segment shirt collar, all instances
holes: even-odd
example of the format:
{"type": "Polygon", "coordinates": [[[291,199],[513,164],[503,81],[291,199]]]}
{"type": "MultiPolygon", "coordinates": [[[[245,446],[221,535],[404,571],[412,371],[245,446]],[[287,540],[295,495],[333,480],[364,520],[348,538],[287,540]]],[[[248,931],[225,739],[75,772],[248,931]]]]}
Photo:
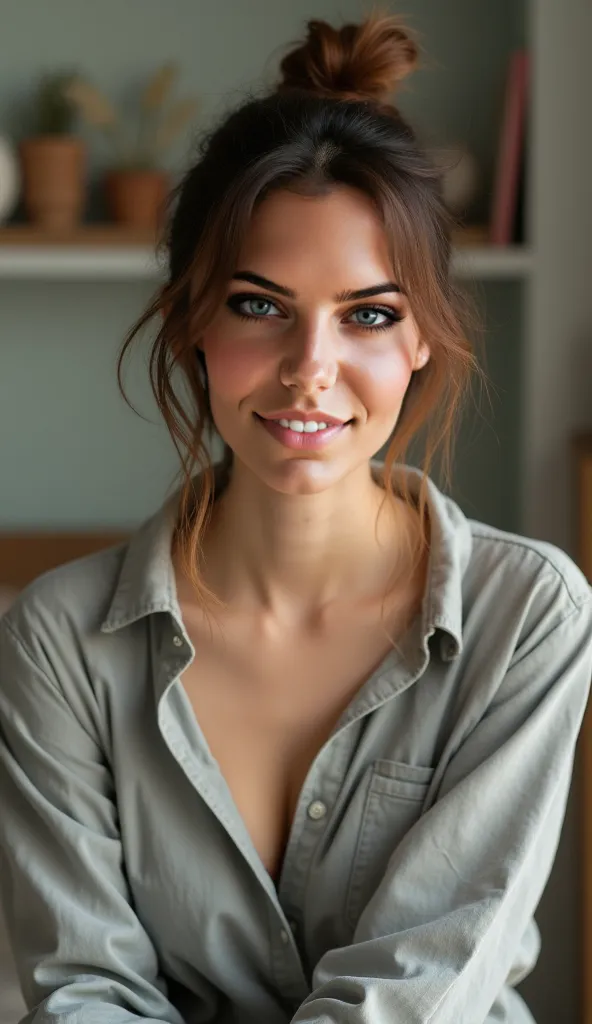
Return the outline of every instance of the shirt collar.
{"type": "MultiPolygon", "coordinates": [[[[180,625],[182,618],[177,598],[171,554],[171,545],[180,495],[180,487],[132,536],[126,546],[114,593],[106,616],[101,626],[102,632],[114,632],[154,612],[170,612],[180,625]]],[[[440,652],[445,661],[457,657],[462,648],[462,579],[471,556],[472,544],[470,525],[460,508],[428,478],[427,483],[427,499],[431,528],[431,544],[426,591],[422,609],[422,634],[425,643],[438,629],[441,634],[440,652]]],[[[396,491],[401,474],[405,475],[409,492],[413,499],[418,498],[422,475],[421,470],[398,463],[393,470],[393,483],[396,491]]],[[[217,494],[222,490],[228,477],[222,462],[214,465],[214,487],[217,494]]],[[[383,464],[377,460],[371,460],[372,474],[378,479],[383,464]]]]}

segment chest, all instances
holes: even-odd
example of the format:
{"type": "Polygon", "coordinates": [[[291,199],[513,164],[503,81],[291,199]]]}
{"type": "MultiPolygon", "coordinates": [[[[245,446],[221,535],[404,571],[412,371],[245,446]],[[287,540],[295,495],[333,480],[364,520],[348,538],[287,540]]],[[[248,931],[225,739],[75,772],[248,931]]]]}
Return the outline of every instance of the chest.
{"type": "Polygon", "coordinates": [[[260,858],[271,877],[277,880],[302,786],[315,757],[333,731],[341,715],[392,647],[379,623],[349,621],[327,634],[286,638],[279,642],[251,635],[238,627],[221,637],[205,633],[191,637],[198,654],[181,679],[206,742],[221,771],[260,858]]]}

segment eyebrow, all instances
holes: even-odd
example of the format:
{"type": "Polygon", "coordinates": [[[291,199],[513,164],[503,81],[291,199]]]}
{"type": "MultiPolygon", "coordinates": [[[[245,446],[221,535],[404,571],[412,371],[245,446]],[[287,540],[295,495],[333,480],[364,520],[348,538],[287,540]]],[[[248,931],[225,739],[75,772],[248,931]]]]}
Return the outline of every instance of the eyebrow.
{"type": "MultiPolygon", "coordinates": [[[[346,290],[332,297],[335,303],[341,303],[356,299],[367,298],[388,292],[402,293],[402,289],[396,283],[387,281],[373,286],[357,290],[346,290]]],[[[297,298],[297,293],[291,289],[276,283],[262,276],[250,271],[239,271],[233,275],[232,280],[242,280],[247,281],[292,299],[297,298]]]]}

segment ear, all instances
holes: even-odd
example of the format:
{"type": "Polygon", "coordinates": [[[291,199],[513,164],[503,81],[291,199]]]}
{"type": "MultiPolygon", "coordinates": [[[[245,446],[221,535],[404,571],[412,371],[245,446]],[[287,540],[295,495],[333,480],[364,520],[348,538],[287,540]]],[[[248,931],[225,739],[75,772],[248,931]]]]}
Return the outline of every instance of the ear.
{"type": "Polygon", "coordinates": [[[417,348],[413,366],[413,372],[421,369],[428,363],[430,356],[430,351],[429,346],[425,343],[420,341],[417,348]]]}

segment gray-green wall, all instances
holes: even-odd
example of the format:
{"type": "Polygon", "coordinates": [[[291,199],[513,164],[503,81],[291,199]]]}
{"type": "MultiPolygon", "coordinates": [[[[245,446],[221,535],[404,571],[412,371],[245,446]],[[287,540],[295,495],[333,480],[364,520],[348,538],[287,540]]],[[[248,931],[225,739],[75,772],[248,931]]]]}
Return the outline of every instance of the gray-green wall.
{"type": "MultiPolygon", "coordinates": [[[[115,385],[114,364],[119,343],[151,292],[150,283],[9,281],[0,279],[0,529],[23,525],[76,527],[133,525],[161,500],[177,469],[175,454],[156,417],[140,352],[132,361],[128,377],[131,393],[153,422],[146,424],[125,407],[115,385]]],[[[178,94],[197,93],[202,101],[197,128],[206,128],[248,90],[272,83],[284,45],[298,38],[308,17],[358,18],[366,7],[356,0],[228,0],[220,5],[206,0],[107,0],[97,4],[75,0],[0,0],[0,130],[18,140],[27,130],[32,87],[42,70],[77,67],[118,102],[131,107],[136,90],[158,64],[173,57],[181,65],[178,94]]],[[[520,6],[504,0],[495,3],[458,0],[446,5],[419,0],[404,5],[412,24],[421,32],[427,54],[426,67],[411,80],[400,104],[427,140],[434,143],[468,139],[483,168],[482,206],[486,203],[495,139],[492,126],[498,113],[507,51],[521,36],[520,6]]],[[[458,492],[471,513],[505,526],[516,526],[515,494],[505,456],[494,451],[497,433],[515,419],[516,380],[509,376],[507,401],[499,406],[495,424],[483,442],[493,454],[492,471],[482,474],[468,447],[466,459],[459,445],[458,492]]],[[[514,286],[494,286],[495,316],[510,325],[491,337],[492,371],[505,373],[496,353],[517,343],[514,286]]],[[[81,127],[90,147],[91,177],[88,217],[100,217],[102,204],[100,182],[109,152],[104,141],[81,127]]],[[[168,163],[173,174],[189,160],[193,144],[187,137],[171,153],[168,163]]]]}

